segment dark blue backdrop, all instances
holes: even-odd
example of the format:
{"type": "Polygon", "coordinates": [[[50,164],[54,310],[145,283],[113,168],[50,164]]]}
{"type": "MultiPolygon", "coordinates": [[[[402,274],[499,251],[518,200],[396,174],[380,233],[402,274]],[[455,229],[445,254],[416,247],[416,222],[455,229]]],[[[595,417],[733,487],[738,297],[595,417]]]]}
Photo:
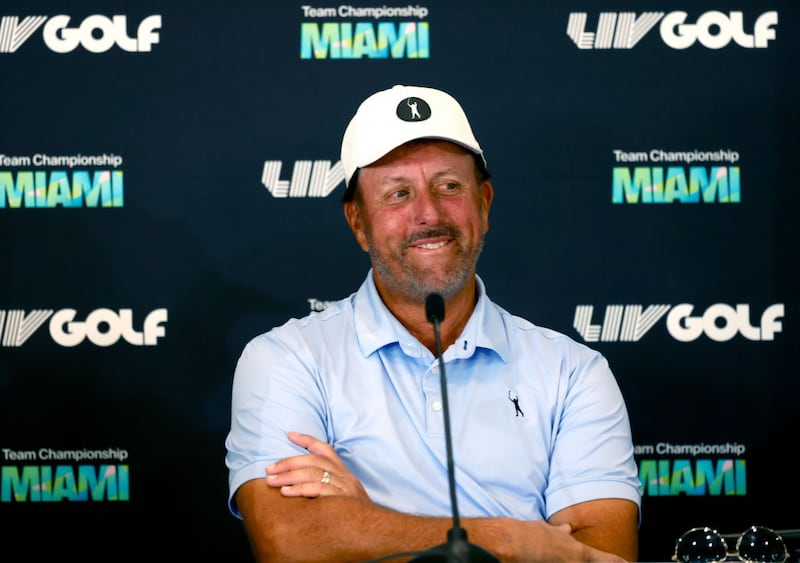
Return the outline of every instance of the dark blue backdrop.
{"type": "Polygon", "coordinates": [[[638,336],[587,342],[607,355],[627,399],[644,483],[641,560],[666,560],[682,530],[706,524],[731,534],[758,523],[782,530],[799,528],[793,460],[799,429],[795,263],[798,256],[796,157],[798,150],[798,10],[792,2],[543,2],[315,3],[316,15],[291,2],[59,2],[3,0],[0,19],[0,398],[0,520],[6,545],[31,562],[69,553],[91,561],[114,559],[249,561],[249,550],[240,523],[226,512],[227,476],[223,461],[233,367],[243,346],[252,336],[356,289],[369,265],[341,216],[341,183],[326,197],[278,197],[261,182],[265,162],[281,162],[280,179],[289,182],[296,162],[322,160],[335,167],[344,126],[364,96],[397,83],[432,85],[452,92],[466,108],[494,176],[496,197],[480,272],[495,300],[532,321],[585,341],[588,333],[574,324],[577,311],[593,307],[589,325],[612,327],[606,307],[666,305],[651,327],[640,319],[638,336]],[[428,51],[415,52],[388,34],[396,53],[370,50],[369,34],[356,36],[364,56],[349,59],[324,42],[325,32],[346,36],[348,28],[377,35],[403,31],[428,51]],[[646,176],[664,172],[666,193],[684,194],[685,201],[644,203],[647,185],[617,183],[639,201],[613,202],[615,169],[646,176]],[[739,201],[691,201],[692,179],[720,172],[739,177],[739,201]],[[672,47],[659,24],[686,11],[682,34],[725,43],[713,48],[698,40],[684,50],[672,47]],[[684,342],[668,319],[679,304],[691,304],[698,335],[684,342]],[[601,13],[615,16],[617,45],[600,49],[601,13]],[[337,11],[339,7],[413,9],[379,18],[337,11]],[[121,199],[103,199],[104,175],[122,172],[121,199]],[[567,33],[570,17],[587,14],[578,43],[567,33]],[[303,39],[317,43],[316,57],[302,58],[303,39]],[[726,36],[763,41],[764,47],[743,46],[726,36]],[[634,13],[639,27],[624,28],[622,13],[634,13]],[[661,15],[645,34],[640,32],[649,12],[661,15]],[[720,342],[708,335],[731,329],[720,342]],[[639,156],[623,161],[615,150],[639,156]]]}

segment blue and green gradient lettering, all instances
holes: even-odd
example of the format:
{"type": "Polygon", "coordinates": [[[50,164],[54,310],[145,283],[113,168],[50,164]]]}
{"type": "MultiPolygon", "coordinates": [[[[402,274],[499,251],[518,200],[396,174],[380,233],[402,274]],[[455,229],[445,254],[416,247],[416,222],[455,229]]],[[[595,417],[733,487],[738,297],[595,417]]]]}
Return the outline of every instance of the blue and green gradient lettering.
{"type": "Polygon", "coordinates": [[[301,36],[300,59],[385,59],[428,59],[430,55],[429,42],[429,24],[425,22],[380,22],[376,24],[369,22],[328,22],[320,24],[316,22],[306,22],[301,24],[301,36]]]}
{"type": "Polygon", "coordinates": [[[614,167],[612,181],[612,204],[654,204],[679,202],[687,204],[704,203],[741,203],[740,180],[740,167],[736,166],[709,167],[697,166],[688,168],[688,173],[684,167],[614,167]]]}
{"type": "Polygon", "coordinates": [[[644,459],[639,461],[639,476],[644,496],[746,496],[747,490],[746,459],[694,459],[644,459]]]}
{"type": "Polygon", "coordinates": [[[81,207],[98,208],[116,208],[124,206],[124,175],[122,170],[76,171],[70,174],[65,171],[19,171],[15,173],[10,171],[0,171],[0,208],[77,208],[81,207]]]}
{"type": "Polygon", "coordinates": [[[75,467],[69,465],[47,466],[26,465],[21,467],[15,466],[3,466],[0,475],[0,502],[50,502],[73,501],[79,502],[94,501],[126,501],[130,500],[129,465],[79,465],[75,467]]]}

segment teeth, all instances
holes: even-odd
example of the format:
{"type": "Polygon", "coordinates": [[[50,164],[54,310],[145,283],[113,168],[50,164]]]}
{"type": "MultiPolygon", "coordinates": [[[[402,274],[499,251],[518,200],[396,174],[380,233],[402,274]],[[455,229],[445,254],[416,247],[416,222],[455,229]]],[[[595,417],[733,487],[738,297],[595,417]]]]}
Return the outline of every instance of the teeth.
{"type": "Polygon", "coordinates": [[[446,243],[445,241],[435,243],[418,245],[422,248],[427,249],[435,249],[443,247],[446,243]]]}

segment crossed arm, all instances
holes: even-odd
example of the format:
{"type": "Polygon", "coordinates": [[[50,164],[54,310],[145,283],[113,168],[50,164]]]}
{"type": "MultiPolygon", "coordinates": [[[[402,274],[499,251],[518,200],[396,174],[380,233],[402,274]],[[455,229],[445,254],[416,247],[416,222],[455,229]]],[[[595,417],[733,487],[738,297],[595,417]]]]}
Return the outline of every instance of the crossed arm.
{"type": "MultiPolygon", "coordinates": [[[[288,562],[296,561],[317,562],[365,561],[393,554],[421,551],[445,542],[447,533],[452,526],[452,518],[425,517],[397,512],[372,503],[362,485],[346,468],[330,445],[303,434],[289,433],[289,439],[308,450],[308,454],[284,459],[267,468],[267,478],[247,481],[236,491],[236,499],[257,562],[275,561],[288,562]],[[330,481],[324,484],[321,479],[326,470],[330,475],[330,481]]],[[[631,501],[620,499],[600,499],[573,505],[554,514],[547,522],[538,520],[526,521],[507,518],[468,518],[460,520],[470,542],[483,547],[505,562],[554,561],[574,562],[585,561],[611,562],[636,561],[638,549],[638,507],[631,501]]]]}

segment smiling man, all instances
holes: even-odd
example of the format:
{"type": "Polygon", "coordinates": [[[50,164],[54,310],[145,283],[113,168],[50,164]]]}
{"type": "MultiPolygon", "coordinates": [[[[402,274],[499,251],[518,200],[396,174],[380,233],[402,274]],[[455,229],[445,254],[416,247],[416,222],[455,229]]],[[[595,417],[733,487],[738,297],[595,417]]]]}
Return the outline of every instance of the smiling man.
{"type": "Polygon", "coordinates": [[[372,94],[360,106],[345,131],[341,150],[347,185],[344,200],[344,215],[359,245],[369,254],[372,266],[359,290],[322,312],[292,320],[253,339],[244,349],[234,375],[231,430],[226,441],[231,513],[242,518],[257,561],[362,561],[404,552],[418,552],[442,543],[452,526],[437,349],[425,308],[426,296],[436,292],[444,298],[447,313],[440,324],[456,464],[457,502],[470,540],[504,561],[635,561],[641,498],[626,406],[608,363],[600,354],[571,339],[509,313],[491,301],[476,270],[486,232],[494,192],[482,150],[459,103],[446,92],[428,87],[398,86],[372,94]]]}

